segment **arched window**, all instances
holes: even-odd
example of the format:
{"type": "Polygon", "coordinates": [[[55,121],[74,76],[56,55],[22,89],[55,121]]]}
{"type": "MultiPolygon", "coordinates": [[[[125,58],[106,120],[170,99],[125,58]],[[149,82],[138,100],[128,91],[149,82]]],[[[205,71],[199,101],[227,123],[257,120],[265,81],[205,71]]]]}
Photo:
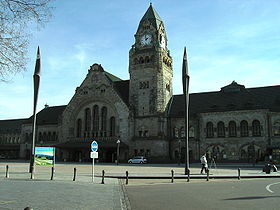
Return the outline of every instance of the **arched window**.
{"type": "Polygon", "coordinates": [[[25,133],[25,142],[28,142],[29,141],[29,137],[28,133],[25,133]]]}
{"type": "Polygon", "coordinates": [[[47,141],[51,141],[51,132],[48,132],[47,141]]]}
{"type": "Polygon", "coordinates": [[[52,141],[56,141],[56,132],[53,132],[52,137],[51,141],[52,139],[52,141]]]}
{"type": "Polygon", "coordinates": [[[195,136],[194,132],[194,128],[192,125],[189,129],[189,136],[190,138],[194,138],[195,136]]]}
{"type": "Polygon", "coordinates": [[[106,131],[107,123],[106,125],[107,113],[107,108],[106,107],[102,107],[102,109],[101,113],[102,111],[101,116],[101,129],[102,131],[106,131]]]}
{"type": "Polygon", "coordinates": [[[180,137],[179,136],[179,132],[178,128],[174,127],[173,130],[173,136],[176,138],[180,137]]]}
{"type": "Polygon", "coordinates": [[[138,59],[136,57],[134,60],[134,64],[138,64],[138,59]]]}
{"type": "Polygon", "coordinates": [[[105,137],[106,136],[107,124],[107,107],[102,107],[101,114],[101,127],[102,135],[103,133],[105,137]]]}
{"type": "Polygon", "coordinates": [[[236,137],[237,136],[236,127],[236,123],[234,121],[230,121],[229,124],[229,137],[236,137]]]}
{"type": "Polygon", "coordinates": [[[145,58],[145,63],[149,63],[150,61],[149,57],[147,55],[145,58]]]}
{"type": "Polygon", "coordinates": [[[115,125],[116,127],[115,122],[115,117],[111,117],[110,120],[110,136],[115,136],[115,125]]]}
{"type": "Polygon", "coordinates": [[[206,137],[209,138],[213,138],[214,137],[214,133],[213,124],[212,122],[208,122],[206,125],[206,137]]]}
{"type": "Polygon", "coordinates": [[[240,126],[240,130],[242,138],[243,137],[247,137],[249,135],[248,128],[248,122],[246,120],[242,120],[244,121],[241,121],[240,126]]]}
{"type": "Polygon", "coordinates": [[[217,136],[220,137],[225,137],[225,127],[224,123],[220,121],[219,123],[218,121],[217,128],[217,136]]]}
{"type": "Polygon", "coordinates": [[[261,136],[261,132],[260,123],[258,120],[254,120],[252,123],[252,135],[255,136],[261,136]]]}
{"type": "Polygon", "coordinates": [[[76,123],[76,137],[80,138],[81,136],[82,138],[82,120],[80,119],[78,119],[76,123]]]}
{"type": "Polygon", "coordinates": [[[40,141],[40,142],[44,142],[47,141],[47,133],[45,132],[43,132],[43,136],[41,140],[40,141]]]}
{"type": "Polygon", "coordinates": [[[276,121],[273,125],[273,132],[274,136],[280,136],[280,121],[276,121]]]}
{"type": "Polygon", "coordinates": [[[42,134],[43,133],[39,132],[39,141],[42,141],[43,139],[42,134]]]}
{"type": "Polygon", "coordinates": [[[183,127],[181,127],[180,131],[180,135],[181,139],[183,137],[185,137],[185,128],[183,127]]]}
{"type": "Polygon", "coordinates": [[[140,57],[139,62],[141,64],[145,63],[144,62],[144,61],[143,57],[140,57]]]}
{"type": "Polygon", "coordinates": [[[95,132],[99,130],[99,110],[98,105],[95,105],[93,108],[93,131],[95,131],[95,132]]]}
{"type": "Polygon", "coordinates": [[[90,131],[91,127],[91,115],[90,110],[91,109],[87,108],[85,110],[85,131],[88,131],[86,132],[90,131]]]}

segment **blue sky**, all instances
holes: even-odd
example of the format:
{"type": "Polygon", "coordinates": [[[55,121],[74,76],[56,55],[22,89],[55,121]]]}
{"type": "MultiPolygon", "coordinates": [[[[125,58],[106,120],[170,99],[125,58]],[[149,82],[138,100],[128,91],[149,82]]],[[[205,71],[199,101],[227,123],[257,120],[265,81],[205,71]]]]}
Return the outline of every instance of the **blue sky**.
{"type": "MultiPolygon", "coordinates": [[[[152,4],[164,22],[168,38],[168,47],[173,58],[173,88],[174,94],[181,94],[181,68],[184,45],[187,47],[189,64],[190,84],[190,93],[198,92],[217,91],[234,80],[246,87],[254,87],[279,85],[280,71],[280,0],[153,0],[152,4]]],[[[0,119],[26,118],[32,115],[33,99],[33,77],[37,46],[40,45],[42,62],[41,82],[37,110],[41,110],[46,103],[51,106],[66,105],[74,94],[76,87],[80,85],[85,77],[90,66],[95,63],[101,64],[105,70],[123,79],[129,79],[128,68],[128,53],[130,48],[134,43],[134,37],[140,20],[150,5],[150,0],[57,0],[53,3],[55,7],[52,18],[46,26],[38,32],[34,30],[29,49],[29,57],[28,70],[13,77],[12,81],[7,83],[0,83],[0,119]]]]}

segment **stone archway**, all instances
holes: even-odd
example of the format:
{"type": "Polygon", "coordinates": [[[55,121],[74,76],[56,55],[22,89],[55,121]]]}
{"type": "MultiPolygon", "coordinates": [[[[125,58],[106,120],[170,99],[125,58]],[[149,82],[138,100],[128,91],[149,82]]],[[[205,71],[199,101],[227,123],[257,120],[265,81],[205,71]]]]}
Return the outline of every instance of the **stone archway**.
{"type": "Polygon", "coordinates": [[[242,160],[250,163],[254,163],[258,161],[263,159],[264,157],[264,151],[261,149],[262,148],[254,143],[249,143],[240,147],[240,160],[242,160]]]}
{"type": "Polygon", "coordinates": [[[225,150],[226,151],[225,147],[219,144],[213,144],[208,147],[207,148],[207,155],[209,159],[215,158],[213,159],[215,160],[222,160],[226,159],[226,154],[225,150]]]}

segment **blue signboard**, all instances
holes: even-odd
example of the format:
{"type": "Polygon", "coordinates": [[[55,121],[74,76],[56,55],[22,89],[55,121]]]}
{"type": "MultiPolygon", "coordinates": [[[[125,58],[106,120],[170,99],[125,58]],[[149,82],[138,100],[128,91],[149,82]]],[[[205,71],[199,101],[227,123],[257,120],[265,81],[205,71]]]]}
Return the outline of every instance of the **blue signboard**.
{"type": "Polygon", "coordinates": [[[93,152],[97,152],[98,148],[98,143],[95,141],[94,140],[91,144],[91,149],[93,152]]]}

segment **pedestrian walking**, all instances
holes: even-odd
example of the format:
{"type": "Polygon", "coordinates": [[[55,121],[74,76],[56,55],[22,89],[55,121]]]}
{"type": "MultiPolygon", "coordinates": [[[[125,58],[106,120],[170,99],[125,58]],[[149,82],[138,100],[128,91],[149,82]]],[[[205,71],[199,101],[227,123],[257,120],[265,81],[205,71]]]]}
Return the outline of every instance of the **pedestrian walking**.
{"type": "Polygon", "coordinates": [[[201,160],[202,169],[201,167],[201,172],[200,173],[202,174],[204,169],[205,173],[207,173],[208,167],[206,155],[205,153],[204,156],[203,154],[200,160],[201,160]]]}

